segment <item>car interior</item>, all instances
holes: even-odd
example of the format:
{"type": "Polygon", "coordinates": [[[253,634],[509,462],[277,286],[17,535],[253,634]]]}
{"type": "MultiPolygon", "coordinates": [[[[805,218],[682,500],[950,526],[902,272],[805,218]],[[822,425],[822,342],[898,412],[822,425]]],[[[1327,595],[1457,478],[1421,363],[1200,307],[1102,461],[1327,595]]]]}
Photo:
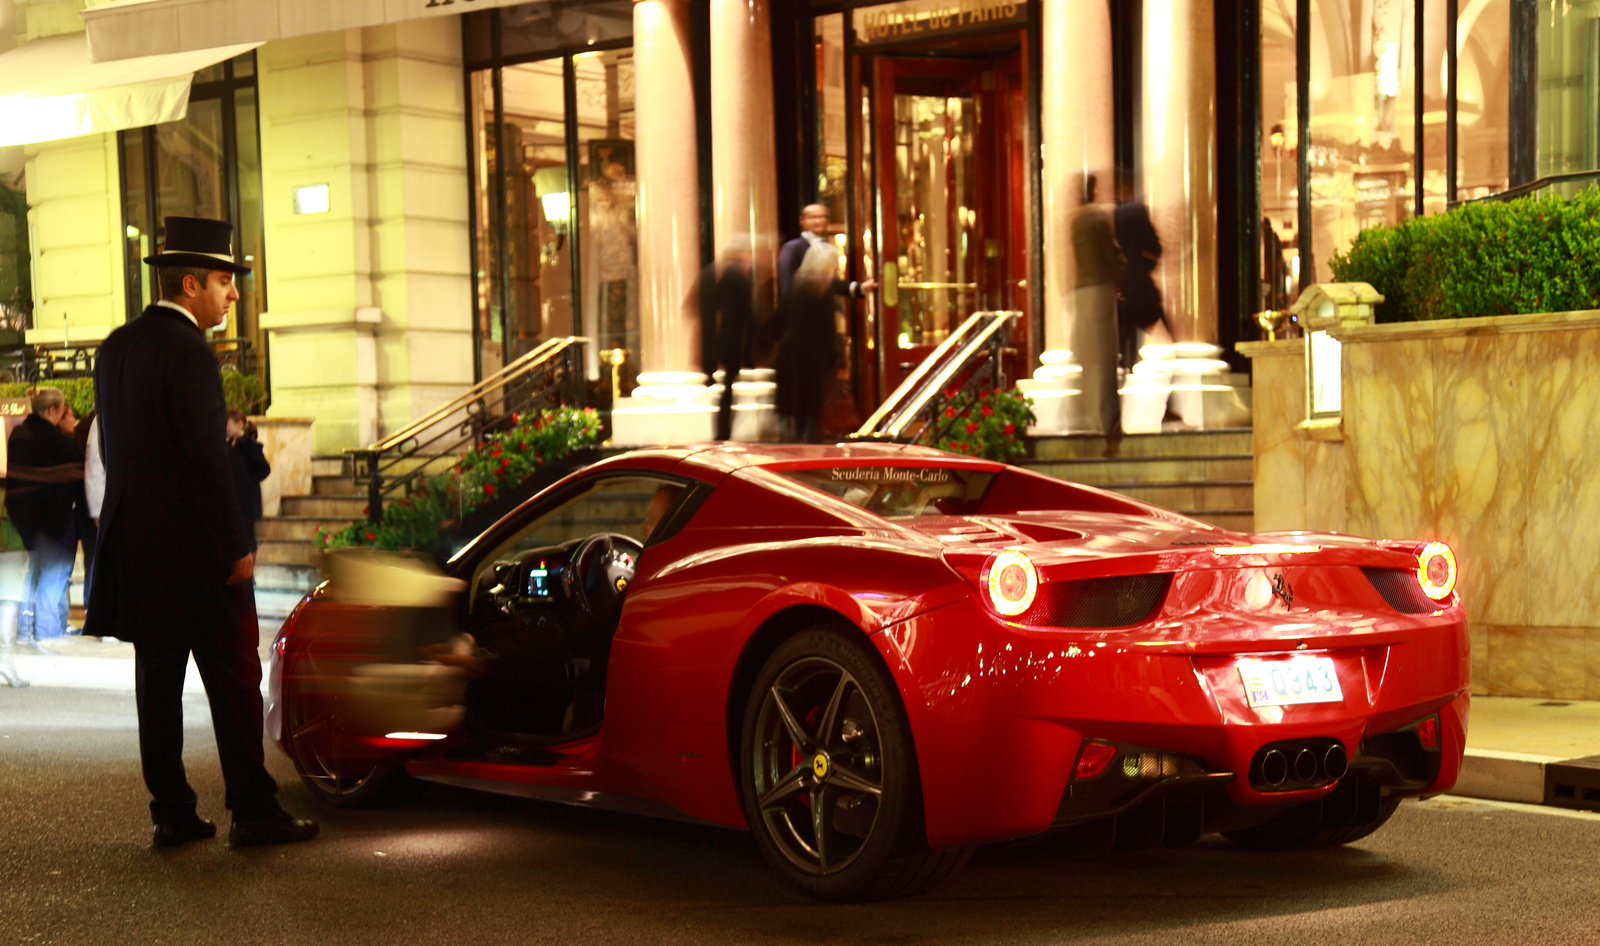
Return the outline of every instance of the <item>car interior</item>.
{"type": "Polygon", "coordinates": [[[628,476],[597,479],[517,528],[480,560],[471,578],[467,629],[476,640],[484,674],[469,686],[466,700],[468,725],[478,733],[511,742],[560,742],[596,729],[603,718],[607,664],[611,642],[619,625],[624,599],[652,534],[688,491],[682,483],[650,477],[628,476]]]}

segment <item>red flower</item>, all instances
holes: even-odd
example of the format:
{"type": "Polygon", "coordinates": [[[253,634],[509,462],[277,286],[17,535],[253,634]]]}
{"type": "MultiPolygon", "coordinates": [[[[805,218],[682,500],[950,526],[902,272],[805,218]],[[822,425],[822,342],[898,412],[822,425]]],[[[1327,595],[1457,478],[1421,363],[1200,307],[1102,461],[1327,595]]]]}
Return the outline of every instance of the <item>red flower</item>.
{"type": "Polygon", "coordinates": [[[946,398],[952,399],[956,397],[958,392],[956,388],[945,389],[945,394],[946,398]]]}
{"type": "Polygon", "coordinates": [[[1007,435],[1012,435],[1015,431],[1015,427],[1014,423],[1008,423],[1003,427],[1003,432],[1007,435]]]}
{"type": "Polygon", "coordinates": [[[397,504],[402,507],[408,507],[410,504],[408,499],[400,499],[397,504]]]}
{"type": "Polygon", "coordinates": [[[497,457],[501,456],[502,452],[502,448],[500,444],[496,444],[492,452],[492,456],[497,457]]]}
{"type": "Polygon", "coordinates": [[[368,530],[365,534],[365,538],[369,541],[373,541],[377,538],[374,533],[368,530]]]}
{"type": "Polygon", "coordinates": [[[969,422],[966,426],[966,431],[970,434],[976,432],[979,426],[977,422],[969,422]]]}
{"type": "Polygon", "coordinates": [[[513,413],[511,418],[513,425],[520,423],[520,413],[513,413]]]}
{"type": "Polygon", "coordinates": [[[945,416],[948,418],[954,418],[958,415],[954,407],[950,407],[945,410],[945,416]]]}
{"type": "Polygon", "coordinates": [[[980,390],[979,398],[983,399],[987,399],[990,395],[990,389],[984,388],[980,390]]]}
{"type": "Polygon", "coordinates": [[[370,506],[363,506],[363,514],[370,514],[370,506]]]}
{"type": "Polygon", "coordinates": [[[485,495],[491,495],[495,492],[495,488],[493,484],[485,484],[483,488],[485,495]]]}
{"type": "Polygon", "coordinates": [[[981,412],[985,417],[992,416],[994,412],[992,408],[986,404],[982,407],[981,412]]]}

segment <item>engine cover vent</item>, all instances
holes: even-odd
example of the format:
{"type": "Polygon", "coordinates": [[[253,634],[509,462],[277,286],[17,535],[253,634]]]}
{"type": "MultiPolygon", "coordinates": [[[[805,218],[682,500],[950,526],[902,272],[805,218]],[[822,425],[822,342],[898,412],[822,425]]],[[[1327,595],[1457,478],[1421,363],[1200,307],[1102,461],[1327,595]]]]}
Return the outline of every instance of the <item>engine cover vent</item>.
{"type": "Polygon", "coordinates": [[[1387,603],[1396,610],[1405,613],[1429,613],[1440,609],[1444,606],[1427,596],[1422,589],[1415,572],[1407,569],[1363,567],[1362,571],[1387,603]]]}
{"type": "Polygon", "coordinates": [[[1037,602],[1016,620],[1026,625],[1071,628],[1109,628],[1130,626],[1146,620],[1162,603],[1172,580],[1171,573],[1147,574],[1049,582],[1041,585],[1037,602]]]}

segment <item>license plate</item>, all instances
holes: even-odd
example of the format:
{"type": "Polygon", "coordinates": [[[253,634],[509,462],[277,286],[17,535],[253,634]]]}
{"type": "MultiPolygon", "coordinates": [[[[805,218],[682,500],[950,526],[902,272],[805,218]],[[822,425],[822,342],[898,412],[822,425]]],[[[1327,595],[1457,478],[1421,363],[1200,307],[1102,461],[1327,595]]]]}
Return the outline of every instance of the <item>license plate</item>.
{"type": "Polygon", "coordinates": [[[1248,658],[1239,660],[1238,668],[1249,705],[1254,707],[1333,702],[1342,702],[1343,698],[1333,659],[1329,657],[1298,656],[1287,660],[1263,660],[1248,658]]]}

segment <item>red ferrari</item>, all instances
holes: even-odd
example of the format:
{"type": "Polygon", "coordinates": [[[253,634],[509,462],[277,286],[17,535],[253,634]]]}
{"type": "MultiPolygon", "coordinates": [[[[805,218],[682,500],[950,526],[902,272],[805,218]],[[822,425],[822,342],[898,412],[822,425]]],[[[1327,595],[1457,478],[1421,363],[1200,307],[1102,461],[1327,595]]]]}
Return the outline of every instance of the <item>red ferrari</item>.
{"type": "Polygon", "coordinates": [[[1245,847],[1283,849],[1347,844],[1381,827],[1402,799],[1447,791],[1457,779],[1469,712],[1469,638],[1451,550],[1437,542],[1383,542],[1323,534],[1237,535],[1113,493],[925,448],[885,445],[813,447],[721,444],[631,452],[588,466],[543,490],[473,538],[436,573],[409,571],[389,598],[374,597],[353,565],[305,598],[277,636],[270,675],[269,729],[314,792],[334,805],[375,803],[407,776],[487,791],[748,828],[771,866],[807,893],[827,899],[889,898],[923,889],[950,875],[975,845],[1062,829],[1064,844],[1132,848],[1183,845],[1216,831],[1245,847]]]}

